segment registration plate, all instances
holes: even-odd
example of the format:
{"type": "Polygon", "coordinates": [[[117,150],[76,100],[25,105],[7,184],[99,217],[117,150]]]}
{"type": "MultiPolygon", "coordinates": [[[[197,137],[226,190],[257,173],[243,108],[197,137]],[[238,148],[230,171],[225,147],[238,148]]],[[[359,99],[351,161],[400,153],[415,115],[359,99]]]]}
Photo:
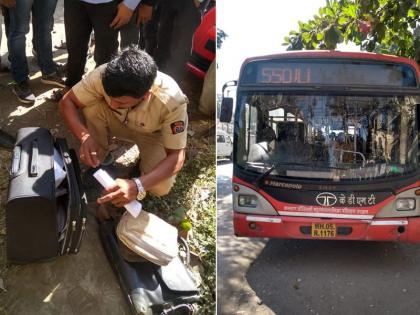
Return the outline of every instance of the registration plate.
{"type": "Polygon", "coordinates": [[[335,238],[336,236],[336,225],[332,223],[312,223],[311,234],[312,237],[325,238],[335,238]]]}

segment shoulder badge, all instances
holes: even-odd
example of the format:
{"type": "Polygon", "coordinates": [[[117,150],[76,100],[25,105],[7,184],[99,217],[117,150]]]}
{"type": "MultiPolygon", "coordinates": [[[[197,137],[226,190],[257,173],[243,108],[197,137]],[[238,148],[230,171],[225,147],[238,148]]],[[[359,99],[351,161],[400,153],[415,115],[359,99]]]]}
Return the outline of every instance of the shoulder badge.
{"type": "Polygon", "coordinates": [[[171,127],[172,133],[175,134],[182,133],[184,131],[185,127],[185,125],[183,121],[176,121],[170,125],[171,127]]]}

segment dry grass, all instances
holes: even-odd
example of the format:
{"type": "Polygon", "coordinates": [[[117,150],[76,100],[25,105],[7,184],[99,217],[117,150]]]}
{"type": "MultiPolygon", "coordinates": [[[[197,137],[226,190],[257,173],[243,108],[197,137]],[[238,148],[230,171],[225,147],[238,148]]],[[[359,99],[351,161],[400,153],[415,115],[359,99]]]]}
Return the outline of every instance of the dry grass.
{"type": "Polygon", "coordinates": [[[5,205],[7,197],[8,186],[9,172],[10,164],[11,152],[0,149],[0,279],[4,276],[6,272],[6,256],[5,239],[6,235],[5,222],[5,205]]]}
{"type": "MultiPolygon", "coordinates": [[[[153,212],[175,224],[179,223],[182,219],[190,224],[192,228],[188,238],[188,242],[191,249],[196,255],[196,266],[195,271],[199,272],[201,280],[200,291],[202,298],[198,314],[214,314],[215,310],[216,254],[216,185],[215,180],[216,176],[215,153],[214,136],[209,138],[197,136],[210,130],[209,134],[213,134],[211,122],[201,121],[201,125],[196,125],[196,131],[193,136],[189,137],[187,154],[188,158],[183,168],[177,177],[177,181],[170,193],[163,198],[147,197],[144,201],[144,206],[148,211],[153,212]]],[[[194,130],[194,125],[190,128],[194,130]]]]}

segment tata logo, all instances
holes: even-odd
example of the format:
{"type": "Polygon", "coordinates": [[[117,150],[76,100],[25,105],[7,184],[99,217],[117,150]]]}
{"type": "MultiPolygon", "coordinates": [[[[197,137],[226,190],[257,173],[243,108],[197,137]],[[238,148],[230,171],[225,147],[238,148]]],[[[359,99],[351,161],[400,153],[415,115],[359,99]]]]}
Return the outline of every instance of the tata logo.
{"type": "Polygon", "coordinates": [[[337,202],[337,198],[334,194],[326,192],[325,192],[318,194],[316,197],[316,201],[319,205],[324,206],[332,206],[336,204],[337,202]]]}

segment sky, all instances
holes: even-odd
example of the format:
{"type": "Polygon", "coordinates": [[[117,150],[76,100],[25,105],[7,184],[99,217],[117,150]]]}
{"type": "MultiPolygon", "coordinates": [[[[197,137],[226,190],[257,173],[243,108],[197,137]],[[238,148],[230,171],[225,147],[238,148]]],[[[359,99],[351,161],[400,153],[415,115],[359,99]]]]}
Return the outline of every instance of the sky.
{"type": "MultiPolygon", "coordinates": [[[[326,0],[223,0],[217,2],[217,27],[225,32],[228,36],[224,41],[221,48],[217,52],[217,79],[216,92],[221,94],[221,89],[224,83],[228,81],[237,79],[241,65],[245,58],[256,56],[282,52],[286,50],[287,46],[282,46],[284,37],[288,35],[291,30],[298,30],[298,21],[306,21],[312,18],[314,14],[318,14],[318,9],[326,5],[326,0]]],[[[348,45],[342,45],[337,48],[343,51],[356,51],[360,49],[352,44],[348,45]]]]}

